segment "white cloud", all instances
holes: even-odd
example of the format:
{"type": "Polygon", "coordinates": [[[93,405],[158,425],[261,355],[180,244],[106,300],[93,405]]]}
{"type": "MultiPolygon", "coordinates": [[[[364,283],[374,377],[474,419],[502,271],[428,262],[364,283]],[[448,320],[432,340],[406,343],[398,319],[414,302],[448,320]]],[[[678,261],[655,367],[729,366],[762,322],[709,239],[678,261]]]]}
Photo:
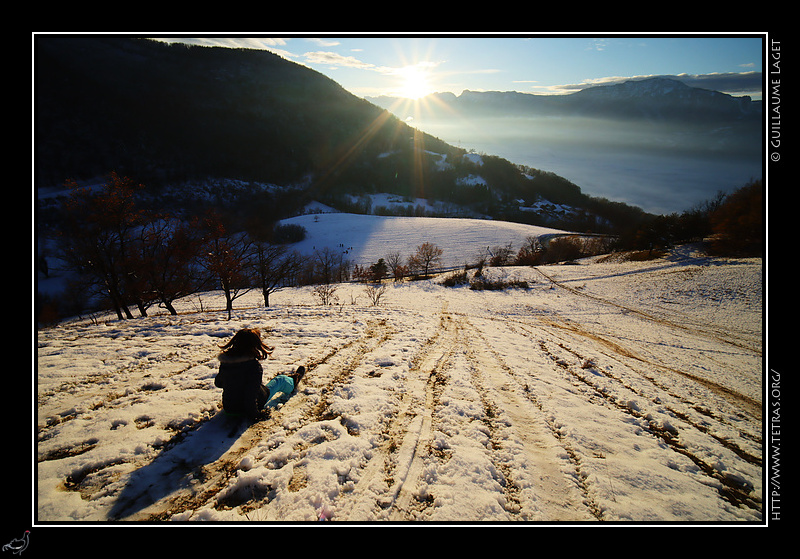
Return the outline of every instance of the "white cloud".
{"type": "Polygon", "coordinates": [[[165,37],[159,37],[155,39],[170,43],[179,42],[194,45],[214,47],[243,48],[271,50],[275,47],[287,45],[289,39],[272,37],[264,38],[238,37],[208,37],[204,38],[184,37],[175,38],[165,37]]]}
{"type": "Polygon", "coordinates": [[[340,43],[338,40],[334,40],[323,38],[308,38],[304,39],[310,42],[318,44],[320,47],[324,47],[328,48],[340,45],[340,43]]]}
{"type": "Polygon", "coordinates": [[[322,64],[339,67],[347,67],[361,69],[376,69],[376,66],[362,61],[354,57],[341,55],[335,52],[323,51],[314,51],[312,52],[306,52],[303,56],[307,64],[322,64]]]}

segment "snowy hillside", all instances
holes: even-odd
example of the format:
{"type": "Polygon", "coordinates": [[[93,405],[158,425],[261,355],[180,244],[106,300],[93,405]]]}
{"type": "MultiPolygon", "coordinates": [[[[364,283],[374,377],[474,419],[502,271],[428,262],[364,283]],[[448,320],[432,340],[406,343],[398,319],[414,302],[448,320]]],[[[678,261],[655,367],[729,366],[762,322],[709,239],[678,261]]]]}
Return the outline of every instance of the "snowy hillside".
{"type": "Polygon", "coordinates": [[[408,257],[421,245],[426,242],[435,244],[443,250],[441,266],[445,268],[461,267],[466,263],[473,263],[481,256],[486,256],[488,247],[505,246],[511,243],[516,251],[524,244],[527,237],[566,233],[560,230],[509,222],[461,218],[445,218],[393,217],[336,213],[305,215],[283,220],[283,224],[301,225],[307,232],[307,239],[291,246],[303,254],[313,255],[315,251],[325,249],[340,250],[347,260],[360,265],[375,263],[380,258],[385,258],[389,252],[397,251],[404,257],[408,257]]]}
{"type": "MultiPolygon", "coordinates": [[[[502,522],[513,521],[578,522],[628,521],[759,522],[763,519],[762,410],[762,261],[707,259],[681,247],[662,259],[645,262],[608,261],[533,268],[487,269],[485,274],[528,281],[528,288],[487,291],[444,287],[434,280],[391,284],[377,306],[372,305],[361,284],[340,285],[338,306],[321,307],[309,287],[276,292],[271,309],[263,309],[256,293],[238,303],[233,320],[227,321],[221,294],[210,293],[181,301],[182,314],[121,321],[76,321],[38,332],[36,521],[63,523],[145,519],[178,522],[277,521],[385,522],[396,521],[502,522]],[[304,364],[310,369],[298,392],[268,419],[248,427],[220,414],[221,391],[214,386],[218,347],[242,327],[261,327],[276,350],[264,363],[265,379],[304,364]]],[[[350,244],[343,231],[327,240],[350,244]]],[[[359,244],[360,254],[369,261],[377,256],[359,244]]]]}

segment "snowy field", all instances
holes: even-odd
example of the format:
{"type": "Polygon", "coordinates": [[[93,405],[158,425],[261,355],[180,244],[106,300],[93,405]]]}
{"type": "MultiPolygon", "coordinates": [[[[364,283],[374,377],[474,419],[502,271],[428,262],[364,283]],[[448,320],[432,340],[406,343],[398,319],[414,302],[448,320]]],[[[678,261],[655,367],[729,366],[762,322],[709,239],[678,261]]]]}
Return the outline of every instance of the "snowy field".
{"type": "Polygon", "coordinates": [[[326,249],[342,254],[343,259],[362,266],[374,264],[380,258],[386,258],[389,252],[396,250],[399,238],[406,250],[398,250],[404,260],[413,254],[417,247],[427,242],[434,244],[443,250],[441,268],[452,268],[474,263],[481,257],[487,257],[487,249],[511,244],[515,254],[524,244],[528,237],[565,234],[563,230],[503,221],[492,221],[468,218],[404,217],[393,217],[340,213],[324,213],[296,217],[284,220],[280,223],[301,226],[306,230],[306,239],[291,246],[300,253],[313,257],[316,251],[326,249]]]}
{"type": "Polygon", "coordinates": [[[439,285],[436,280],[391,284],[375,306],[361,284],[339,285],[337,305],[321,306],[309,287],[276,292],[265,310],[256,291],[237,301],[233,320],[227,321],[221,294],[209,293],[182,300],[179,316],[156,315],[124,321],[75,321],[38,332],[35,522],[60,524],[141,520],[172,522],[314,522],[385,523],[393,521],[603,523],[746,523],[763,521],[762,324],[762,260],[708,259],[681,246],[667,257],[647,262],[582,261],[576,265],[488,269],[486,275],[527,281],[529,287],[487,292],[439,285]],[[218,347],[242,327],[260,327],[276,350],[265,363],[265,379],[304,364],[309,370],[297,394],[267,419],[249,426],[220,414],[221,390],[214,387],[218,347]]]}

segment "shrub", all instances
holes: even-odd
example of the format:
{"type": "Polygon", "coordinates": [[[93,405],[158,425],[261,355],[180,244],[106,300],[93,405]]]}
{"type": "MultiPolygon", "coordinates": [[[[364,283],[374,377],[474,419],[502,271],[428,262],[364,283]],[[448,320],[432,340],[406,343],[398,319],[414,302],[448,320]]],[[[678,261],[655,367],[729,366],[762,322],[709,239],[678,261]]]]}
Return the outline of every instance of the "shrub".
{"type": "Polygon", "coordinates": [[[338,301],[338,297],[335,293],[338,288],[338,286],[334,284],[323,284],[314,287],[313,292],[316,297],[317,296],[320,300],[321,305],[326,306],[331,305],[338,301]]]}
{"type": "Polygon", "coordinates": [[[729,196],[725,201],[711,216],[712,229],[714,234],[710,250],[716,255],[746,256],[756,256],[763,255],[765,241],[764,210],[764,187],[762,181],[756,181],[738,190],[729,196]]]}
{"type": "Polygon", "coordinates": [[[516,288],[527,289],[529,286],[528,282],[520,280],[491,280],[484,278],[474,279],[470,284],[470,289],[478,291],[485,290],[502,290],[510,288],[516,288]]]}
{"type": "Polygon", "coordinates": [[[290,244],[302,241],[306,238],[307,231],[303,226],[296,224],[285,224],[281,225],[277,225],[274,230],[274,235],[273,239],[276,244],[290,244]]]}
{"type": "Polygon", "coordinates": [[[553,239],[548,245],[545,256],[545,262],[548,263],[568,261],[579,258],[583,255],[581,239],[575,237],[564,237],[553,239]]]}
{"type": "Polygon", "coordinates": [[[454,287],[467,284],[468,283],[467,274],[466,270],[454,273],[446,277],[440,284],[446,287],[454,287]]]}

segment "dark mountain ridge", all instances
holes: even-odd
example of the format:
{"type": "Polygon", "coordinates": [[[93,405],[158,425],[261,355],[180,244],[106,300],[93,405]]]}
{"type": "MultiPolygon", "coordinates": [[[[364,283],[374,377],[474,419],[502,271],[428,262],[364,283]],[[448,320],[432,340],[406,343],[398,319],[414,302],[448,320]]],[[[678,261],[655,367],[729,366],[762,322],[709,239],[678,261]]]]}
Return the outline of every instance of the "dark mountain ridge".
{"type": "Polygon", "coordinates": [[[136,175],[167,180],[213,176],[265,181],[283,184],[297,182],[310,173],[325,173],[343,156],[341,151],[356,146],[370,156],[413,132],[387,116],[381,109],[346,92],[341,86],[320,74],[265,51],[199,47],[120,37],[38,37],[35,46],[35,117],[37,185],[58,183],[68,176],[90,177],[122,167],[136,175]],[[374,132],[369,143],[359,140],[375,121],[387,124],[374,132]]]}

